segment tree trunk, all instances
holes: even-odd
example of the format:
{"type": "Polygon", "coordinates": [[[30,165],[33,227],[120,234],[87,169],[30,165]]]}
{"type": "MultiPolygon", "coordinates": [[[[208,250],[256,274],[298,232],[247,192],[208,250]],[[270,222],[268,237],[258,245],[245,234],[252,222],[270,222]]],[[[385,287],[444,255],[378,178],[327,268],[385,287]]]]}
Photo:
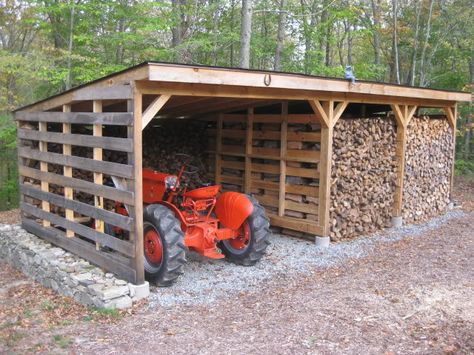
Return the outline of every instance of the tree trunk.
{"type": "Polygon", "coordinates": [[[400,74],[399,65],[398,42],[398,30],[397,28],[398,24],[397,20],[398,12],[398,0],[392,0],[393,20],[393,30],[392,59],[393,65],[392,76],[391,80],[397,82],[395,83],[400,84],[400,74]]]}
{"type": "Polygon", "coordinates": [[[419,24],[420,19],[421,9],[422,6],[416,2],[415,3],[416,22],[415,27],[414,43],[413,47],[412,60],[409,74],[407,82],[407,84],[413,86],[415,85],[416,71],[416,63],[418,47],[419,24]]]}
{"type": "MultiPolygon", "coordinates": [[[[235,0],[232,0],[231,3],[230,25],[231,34],[235,33],[234,32],[234,18],[235,4],[235,0]]],[[[230,66],[233,67],[234,67],[234,42],[232,39],[230,47],[230,66]]]]}
{"type": "Polygon", "coordinates": [[[181,14],[182,10],[181,5],[181,0],[171,0],[173,14],[174,16],[174,23],[172,29],[171,28],[172,34],[172,47],[175,52],[173,56],[175,61],[180,62],[182,60],[180,51],[178,47],[179,47],[182,41],[182,18],[181,14]]]}
{"type": "Polygon", "coordinates": [[[324,6],[325,10],[322,13],[321,20],[322,24],[326,26],[325,37],[324,41],[325,49],[325,65],[327,66],[331,66],[331,46],[330,42],[331,32],[331,27],[327,22],[329,17],[328,15],[327,6],[329,6],[328,2],[326,1],[324,2],[324,6]]]}
{"type": "Polygon", "coordinates": [[[433,0],[430,0],[429,7],[429,11],[427,23],[426,28],[424,45],[423,45],[421,57],[420,62],[420,70],[419,85],[423,88],[426,84],[426,67],[425,62],[426,52],[430,38],[431,24],[431,20],[434,2],[433,0]]]}
{"type": "Polygon", "coordinates": [[[279,17],[278,28],[276,49],[275,53],[274,68],[275,71],[281,71],[281,60],[283,48],[283,44],[285,36],[285,30],[286,14],[285,10],[286,4],[286,0],[280,0],[279,17]]]}
{"type": "MultiPolygon", "coordinates": [[[[470,109],[466,119],[466,131],[464,139],[464,147],[465,145],[464,154],[464,159],[469,160],[471,156],[471,151],[470,143],[472,135],[472,126],[473,121],[474,109],[472,99],[470,105],[470,109]]],[[[471,52],[470,72],[471,80],[471,95],[474,95],[474,47],[471,52]]]]}
{"type": "Polygon", "coordinates": [[[250,47],[252,27],[252,0],[242,0],[241,21],[241,35],[240,42],[241,46],[240,51],[240,59],[239,66],[242,68],[249,68],[250,64],[250,47]]]}
{"type": "Polygon", "coordinates": [[[68,47],[68,53],[67,68],[68,68],[66,81],[65,86],[66,90],[69,90],[72,86],[72,59],[73,41],[74,23],[75,9],[75,5],[74,0],[73,0],[69,2],[71,7],[70,14],[69,34],[68,47]]]}
{"type": "Polygon", "coordinates": [[[374,52],[374,64],[379,65],[380,65],[380,54],[381,50],[380,41],[380,35],[379,31],[381,19],[380,18],[380,0],[371,0],[372,9],[373,15],[374,28],[373,30],[374,52]]]}
{"type": "Polygon", "coordinates": [[[352,65],[352,55],[353,43],[352,30],[352,26],[349,22],[346,29],[347,39],[347,65],[353,66],[352,65]]]}

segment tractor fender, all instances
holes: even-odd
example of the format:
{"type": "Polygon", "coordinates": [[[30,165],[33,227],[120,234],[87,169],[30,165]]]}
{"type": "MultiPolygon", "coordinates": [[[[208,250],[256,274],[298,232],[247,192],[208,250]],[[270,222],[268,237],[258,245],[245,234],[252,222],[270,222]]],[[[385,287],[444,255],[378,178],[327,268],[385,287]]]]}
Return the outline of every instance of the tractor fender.
{"type": "Polygon", "coordinates": [[[218,198],[215,207],[215,212],[220,222],[226,227],[235,230],[239,229],[242,224],[252,213],[254,208],[252,203],[248,197],[244,194],[236,192],[223,192],[218,198]]]}
{"type": "Polygon", "coordinates": [[[173,204],[166,201],[159,201],[155,204],[163,205],[170,209],[174,214],[176,218],[180,221],[182,231],[185,233],[187,229],[187,224],[183,215],[181,211],[174,205],[173,204]]]}

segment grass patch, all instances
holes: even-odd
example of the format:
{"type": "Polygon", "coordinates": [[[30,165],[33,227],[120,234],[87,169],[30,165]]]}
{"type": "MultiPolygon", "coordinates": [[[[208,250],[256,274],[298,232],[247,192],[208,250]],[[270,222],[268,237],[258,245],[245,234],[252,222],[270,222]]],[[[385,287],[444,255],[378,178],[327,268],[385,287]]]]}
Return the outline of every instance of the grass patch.
{"type": "Polygon", "coordinates": [[[55,309],[56,307],[54,303],[48,300],[45,301],[41,303],[41,308],[44,310],[51,311],[55,309]]]}
{"type": "Polygon", "coordinates": [[[69,347],[69,346],[72,342],[73,341],[69,338],[59,334],[55,335],[53,335],[53,339],[54,341],[60,348],[65,349],[69,347]]]}
{"type": "Polygon", "coordinates": [[[111,308],[93,308],[93,313],[100,317],[113,318],[118,319],[122,317],[122,316],[121,312],[117,309],[111,308]]]}

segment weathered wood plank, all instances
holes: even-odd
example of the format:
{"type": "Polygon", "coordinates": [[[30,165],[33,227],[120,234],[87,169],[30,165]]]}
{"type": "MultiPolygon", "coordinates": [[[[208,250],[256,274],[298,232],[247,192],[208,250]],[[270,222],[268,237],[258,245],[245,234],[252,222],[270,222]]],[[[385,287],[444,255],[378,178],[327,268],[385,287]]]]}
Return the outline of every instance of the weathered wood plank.
{"type": "Polygon", "coordinates": [[[94,172],[104,173],[109,175],[131,179],[133,178],[132,166],[128,165],[104,161],[96,161],[92,159],[49,152],[43,152],[27,147],[19,147],[18,152],[19,156],[26,158],[55,164],[66,165],[71,167],[94,172]]]}
{"type": "Polygon", "coordinates": [[[243,184],[244,179],[242,177],[238,177],[232,176],[221,175],[221,183],[224,183],[238,185],[242,186],[243,184]]]}
{"type": "Polygon", "coordinates": [[[87,90],[79,91],[74,94],[74,101],[101,100],[126,100],[132,98],[132,90],[130,85],[115,85],[117,86],[97,88],[91,87],[87,90]]]}
{"type": "Polygon", "coordinates": [[[53,224],[74,232],[83,237],[100,244],[108,247],[132,258],[135,254],[134,248],[132,243],[128,242],[107,234],[101,233],[93,229],[86,226],[67,219],[53,213],[44,211],[32,205],[23,202],[20,206],[21,210],[25,213],[33,216],[37,218],[48,220],[53,224]]]}
{"type": "Polygon", "coordinates": [[[286,209],[316,215],[318,215],[318,206],[314,204],[312,204],[298,203],[293,201],[287,200],[286,203],[286,209]]]}
{"type": "Polygon", "coordinates": [[[61,123],[84,124],[121,125],[129,126],[133,124],[133,115],[130,113],[118,112],[108,113],[72,112],[26,112],[20,111],[16,113],[15,118],[18,121],[42,122],[61,123]]]}
{"type": "Polygon", "coordinates": [[[271,225],[290,229],[303,232],[310,234],[317,235],[322,235],[323,231],[321,227],[315,222],[308,222],[303,219],[296,218],[284,216],[277,216],[273,214],[269,214],[270,221],[271,225]]]}
{"type": "Polygon", "coordinates": [[[19,168],[19,174],[23,176],[46,181],[57,185],[70,187],[74,189],[95,195],[99,195],[112,200],[124,203],[128,205],[134,205],[134,196],[133,192],[125,191],[110,187],[97,185],[93,183],[78,179],[63,176],[47,172],[42,172],[39,170],[27,167],[21,166],[19,168]]]}
{"type": "Polygon", "coordinates": [[[22,221],[22,227],[29,232],[38,236],[45,240],[88,260],[94,264],[114,273],[120,277],[130,282],[134,283],[136,280],[136,274],[134,269],[129,265],[131,262],[125,258],[113,257],[102,252],[96,251],[94,246],[87,242],[76,238],[66,238],[63,232],[53,228],[45,228],[31,220],[24,218],[22,221]]]}
{"type": "Polygon", "coordinates": [[[100,219],[114,226],[116,226],[128,231],[132,230],[133,226],[133,220],[129,217],[109,211],[81,202],[64,198],[64,197],[50,192],[46,192],[36,189],[31,185],[21,184],[20,189],[21,193],[30,197],[49,202],[56,206],[73,210],[79,214],[87,216],[96,219],[100,219]]]}
{"type": "Polygon", "coordinates": [[[94,147],[125,152],[132,152],[133,148],[131,139],[124,138],[104,137],[97,137],[86,135],[73,134],[50,132],[45,132],[23,129],[18,129],[18,138],[22,139],[44,141],[53,143],[74,145],[88,147],[94,147]]]}
{"type": "Polygon", "coordinates": [[[293,131],[289,131],[287,135],[288,135],[288,141],[310,142],[320,142],[321,138],[321,133],[319,132],[313,132],[293,131]]]}
{"type": "Polygon", "coordinates": [[[302,162],[317,163],[320,161],[320,151],[295,150],[290,150],[290,148],[287,152],[286,156],[286,160],[298,162],[302,162]]]}

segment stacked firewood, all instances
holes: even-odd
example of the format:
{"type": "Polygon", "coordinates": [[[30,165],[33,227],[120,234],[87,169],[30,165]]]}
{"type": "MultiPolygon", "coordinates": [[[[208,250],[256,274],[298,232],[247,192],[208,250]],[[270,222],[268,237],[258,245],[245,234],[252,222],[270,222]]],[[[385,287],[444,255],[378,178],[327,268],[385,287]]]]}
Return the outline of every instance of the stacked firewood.
{"type": "Polygon", "coordinates": [[[330,216],[331,238],[336,241],[372,232],[390,226],[392,213],[396,174],[396,124],[393,118],[368,118],[366,119],[341,119],[337,122],[334,130],[332,164],[331,199],[330,216]]]}
{"type": "Polygon", "coordinates": [[[403,197],[403,218],[405,223],[420,221],[439,214],[445,212],[450,201],[450,180],[453,161],[453,132],[446,119],[430,119],[426,117],[414,118],[411,121],[408,128],[404,186],[403,197]]]}
{"type": "Polygon", "coordinates": [[[184,162],[188,164],[182,178],[182,183],[187,185],[188,189],[200,187],[202,184],[211,182],[209,179],[208,168],[206,162],[208,158],[206,154],[207,145],[206,122],[183,120],[165,120],[147,128],[143,133],[143,167],[153,169],[158,171],[177,175],[184,162]]]}

